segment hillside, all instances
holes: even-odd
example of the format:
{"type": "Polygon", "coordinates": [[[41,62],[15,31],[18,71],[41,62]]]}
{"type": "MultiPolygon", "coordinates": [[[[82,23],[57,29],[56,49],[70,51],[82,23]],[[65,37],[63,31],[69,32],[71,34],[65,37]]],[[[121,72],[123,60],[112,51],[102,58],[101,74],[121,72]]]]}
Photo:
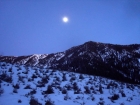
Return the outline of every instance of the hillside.
{"type": "Polygon", "coordinates": [[[73,47],[63,52],[54,53],[50,54],[37,54],[26,56],[20,56],[16,57],[12,56],[0,56],[0,61],[18,65],[34,66],[39,67],[44,67],[47,69],[54,69],[69,71],[86,74],[100,76],[117,80],[130,83],[134,83],[139,84],[140,82],[140,45],[138,44],[124,45],[117,45],[101,43],[89,41],[81,45],[73,47]]]}
{"type": "Polygon", "coordinates": [[[140,85],[135,85],[116,81],[98,76],[93,76],[89,75],[70,72],[57,70],[53,70],[40,67],[32,66],[21,65],[19,66],[15,64],[6,63],[4,62],[0,62],[0,105],[67,105],[120,105],[139,105],[140,103],[140,85]]]}

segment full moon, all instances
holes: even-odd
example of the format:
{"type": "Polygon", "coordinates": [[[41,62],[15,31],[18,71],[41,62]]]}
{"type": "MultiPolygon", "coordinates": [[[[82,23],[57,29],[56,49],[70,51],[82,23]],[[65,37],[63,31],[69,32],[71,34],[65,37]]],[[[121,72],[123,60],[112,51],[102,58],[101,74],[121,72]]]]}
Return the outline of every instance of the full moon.
{"type": "Polygon", "coordinates": [[[68,18],[67,17],[63,17],[63,22],[66,22],[64,23],[68,22],[68,18]]]}

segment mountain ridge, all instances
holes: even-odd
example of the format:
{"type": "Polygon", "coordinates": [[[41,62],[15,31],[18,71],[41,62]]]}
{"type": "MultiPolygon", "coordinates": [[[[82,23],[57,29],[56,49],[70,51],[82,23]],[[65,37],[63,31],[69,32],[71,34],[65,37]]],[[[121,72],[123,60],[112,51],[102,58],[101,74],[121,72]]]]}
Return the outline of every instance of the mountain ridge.
{"type": "Polygon", "coordinates": [[[113,79],[131,83],[140,83],[140,44],[120,45],[114,44],[104,43],[89,41],[81,45],[72,47],[64,52],[60,52],[48,54],[36,54],[25,56],[20,56],[16,57],[12,56],[0,56],[0,61],[19,65],[39,66],[44,67],[47,69],[56,69],[69,71],[87,74],[94,75],[102,76],[113,79]]]}

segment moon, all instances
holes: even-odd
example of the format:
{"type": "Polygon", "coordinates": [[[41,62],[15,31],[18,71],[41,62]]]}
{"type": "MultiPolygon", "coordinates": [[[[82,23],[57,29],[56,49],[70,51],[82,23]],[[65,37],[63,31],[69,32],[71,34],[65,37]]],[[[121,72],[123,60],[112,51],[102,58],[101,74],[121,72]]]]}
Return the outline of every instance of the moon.
{"type": "Polygon", "coordinates": [[[63,17],[62,21],[63,19],[63,22],[67,23],[69,21],[68,18],[69,17],[63,17]]]}

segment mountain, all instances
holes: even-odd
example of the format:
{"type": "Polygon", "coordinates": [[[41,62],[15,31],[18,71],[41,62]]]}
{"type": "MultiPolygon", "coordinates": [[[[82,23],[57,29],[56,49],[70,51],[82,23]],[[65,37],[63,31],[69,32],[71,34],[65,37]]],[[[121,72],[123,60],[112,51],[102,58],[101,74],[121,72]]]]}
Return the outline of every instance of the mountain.
{"type": "Polygon", "coordinates": [[[18,65],[34,66],[41,67],[48,69],[55,69],[69,71],[86,74],[101,76],[125,82],[134,83],[140,83],[140,44],[122,45],[118,45],[101,43],[89,41],[81,45],[73,47],[63,52],[54,53],[50,54],[37,54],[26,56],[21,56],[17,57],[11,56],[0,56],[0,61],[18,65]]]}

